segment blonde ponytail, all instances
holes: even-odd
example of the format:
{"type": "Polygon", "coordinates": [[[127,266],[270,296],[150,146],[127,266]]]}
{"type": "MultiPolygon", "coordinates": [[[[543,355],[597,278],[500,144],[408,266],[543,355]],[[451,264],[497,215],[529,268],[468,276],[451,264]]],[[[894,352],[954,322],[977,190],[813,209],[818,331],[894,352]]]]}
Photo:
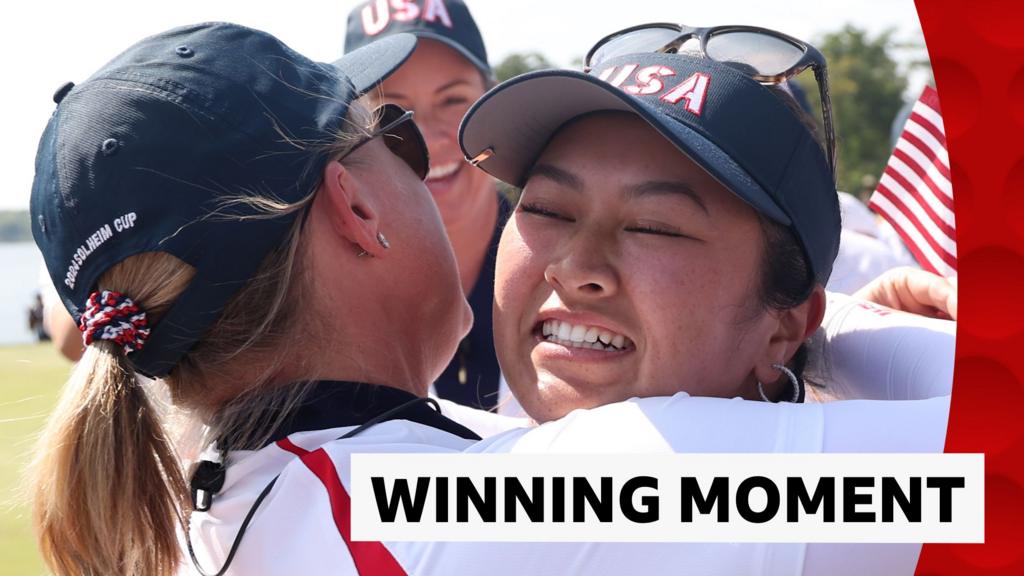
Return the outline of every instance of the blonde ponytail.
{"type": "MultiPolygon", "coordinates": [[[[86,349],[44,431],[31,472],[34,521],[42,556],[53,572],[60,575],[88,575],[113,574],[168,575],[174,573],[179,555],[177,529],[188,505],[186,484],[173,447],[162,427],[160,419],[119,345],[109,341],[96,341],[86,349]]],[[[143,309],[157,317],[191,280],[192,269],[168,254],[151,253],[131,257],[111,269],[100,282],[101,286],[131,294],[143,309]]]]}
{"type": "MultiPolygon", "coordinates": [[[[192,505],[176,449],[120,346],[107,340],[90,344],[65,389],[43,432],[30,473],[34,522],[43,558],[55,575],[171,575],[177,570],[181,556],[177,534],[192,505]]],[[[240,384],[223,376],[258,359],[288,358],[299,328],[300,310],[294,303],[304,301],[300,241],[303,218],[300,214],[280,246],[265,257],[262,267],[227,305],[216,322],[159,386],[166,385],[174,404],[186,410],[194,425],[198,415],[212,439],[230,430],[238,446],[259,446],[276,424],[284,420],[309,388],[309,383],[278,387],[271,381],[277,362],[270,362],[266,372],[240,384]]],[[[137,303],[153,326],[190,282],[195,270],[170,254],[153,252],[131,256],[108,270],[99,282],[99,288],[121,292],[137,303]]],[[[371,128],[376,119],[360,101],[350,104],[349,119],[342,133],[326,146],[326,153],[339,156],[371,128]]],[[[270,218],[310,209],[312,193],[292,205],[246,194],[228,202],[242,203],[270,218]]]]}

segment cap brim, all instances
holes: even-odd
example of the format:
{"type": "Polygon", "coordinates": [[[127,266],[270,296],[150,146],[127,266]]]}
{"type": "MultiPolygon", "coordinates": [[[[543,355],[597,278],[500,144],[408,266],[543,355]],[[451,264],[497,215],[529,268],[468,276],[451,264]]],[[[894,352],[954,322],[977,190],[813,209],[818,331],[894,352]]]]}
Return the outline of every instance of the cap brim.
{"type": "Polygon", "coordinates": [[[346,54],[331,64],[349,78],[358,94],[364,94],[389,76],[408,59],[416,47],[417,39],[413,34],[399,33],[377,40],[346,54]]]}
{"type": "Polygon", "coordinates": [[[523,186],[529,170],[557,131],[566,123],[580,116],[601,111],[619,111],[637,114],[724,186],[764,215],[787,226],[792,221],[762,187],[728,154],[698,132],[602,80],[584,73],[565,70],[544,70],[526,74],[505,82],[486,94],[469,110],[460,127],[460,142],[465,157],[470,161],[489,148],[493,150],[492,156],[478,163],[478,167],[500,180],[519,187],[523,186]]]}

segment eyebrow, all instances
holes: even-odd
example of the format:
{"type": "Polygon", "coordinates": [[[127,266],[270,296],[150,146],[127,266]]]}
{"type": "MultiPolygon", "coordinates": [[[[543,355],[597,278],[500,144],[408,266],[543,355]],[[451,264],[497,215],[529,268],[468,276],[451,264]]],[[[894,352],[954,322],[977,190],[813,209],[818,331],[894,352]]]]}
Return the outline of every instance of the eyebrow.
{"type": "MultiPolygon", "coordinates": [[[[709,209],[701,196],[691,187],[683,182],[670,180],[650,180],[626,188],[623,194],[628,200],[644,196],[673,195],[687,198],[691,201],[706,214],[710,215],[709,209]]],[[[562,186],[578,192],[584,190],[584,185],[581,179],[573,173],[549,164],[539,163],[532,168],[527,176],[526,181],[536,176],[542,177],[562,186]]]]}
{"type": "MultiPolygon", "coordinates": [[[[434,90],[434,94],[439,94],[451,88],[463,85],[469,86],[471,83],[463,79],[457,79],[450,81],[434,90]]],[[[400,92],[383,92],[382,95],[385,99],[397,99],[406,98],[406,95],[400,92]]]]}
{"type": "Polygon", "coordinates": [[[669,195],[680,195],[689,199],[694,203],[706,214],[711,215],[702,197],[688,185],[682,182],[667,180],[669,181],[653,180],[644,182],[626,189],[625,194],[628,198],[634,198],[644,196],[669,195]]]}
{"type": "Polygon", "coordinates": [[[457,78],[435,89],[434,93],[436,94],[444,91],[451,88],[461,85],[471,85],[467,80],[457,78]]]}
{"type": "Polygon", "coordinates": [[[582,191],[584,187],[580,178],[573,174],[567,171],[549,164],[537,163],[530,171],[526,179],[527,181],[535,177],[542,177],[562,186],[577,191],[582,191]]]}

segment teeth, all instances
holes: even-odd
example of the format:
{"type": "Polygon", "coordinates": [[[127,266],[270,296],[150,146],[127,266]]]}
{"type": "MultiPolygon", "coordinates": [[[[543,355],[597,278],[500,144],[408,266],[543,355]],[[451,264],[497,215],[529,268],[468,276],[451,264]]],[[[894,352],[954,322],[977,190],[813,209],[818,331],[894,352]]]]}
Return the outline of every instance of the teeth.
{"type": "Polygon", "coordinates": [[[460,162],[455,162],[447,164],[432,166],[427,176],[427,179],[440,179],[449,176],[457,171],[460,166],[460,162]]]}
{"type": "Polygon", "coordinates": [[[557,337],[561,340],[571,340],[572,327],[569,323],[563,322],[559,322],[557,333],[557,337]]]}
{"type": "Polygon", "coordinates": [[[542,323],[541,331],[545,339],[569,347],[600,350],[621,350],[632,346],[632,342],[623,335],[613,333],[594,327],[582,325],[573,325],[567,322],[556,320],[547,320],[542,323]]]}

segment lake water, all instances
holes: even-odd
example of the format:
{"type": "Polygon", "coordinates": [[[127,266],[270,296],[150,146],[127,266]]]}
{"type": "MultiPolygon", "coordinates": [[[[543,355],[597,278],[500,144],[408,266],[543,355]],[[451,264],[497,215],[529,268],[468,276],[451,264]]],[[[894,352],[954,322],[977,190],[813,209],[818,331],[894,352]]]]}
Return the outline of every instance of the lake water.
{"type": "Polygon", "coordinates": [[[35,299],[35,295],[39,290],[39,280],[42,258],[33,242],[22,243],[0,243],[0,265],[7,281],[0,282],[0,345],[33,342],[35,337],[28,327],[28,310],[35,299]]]}

